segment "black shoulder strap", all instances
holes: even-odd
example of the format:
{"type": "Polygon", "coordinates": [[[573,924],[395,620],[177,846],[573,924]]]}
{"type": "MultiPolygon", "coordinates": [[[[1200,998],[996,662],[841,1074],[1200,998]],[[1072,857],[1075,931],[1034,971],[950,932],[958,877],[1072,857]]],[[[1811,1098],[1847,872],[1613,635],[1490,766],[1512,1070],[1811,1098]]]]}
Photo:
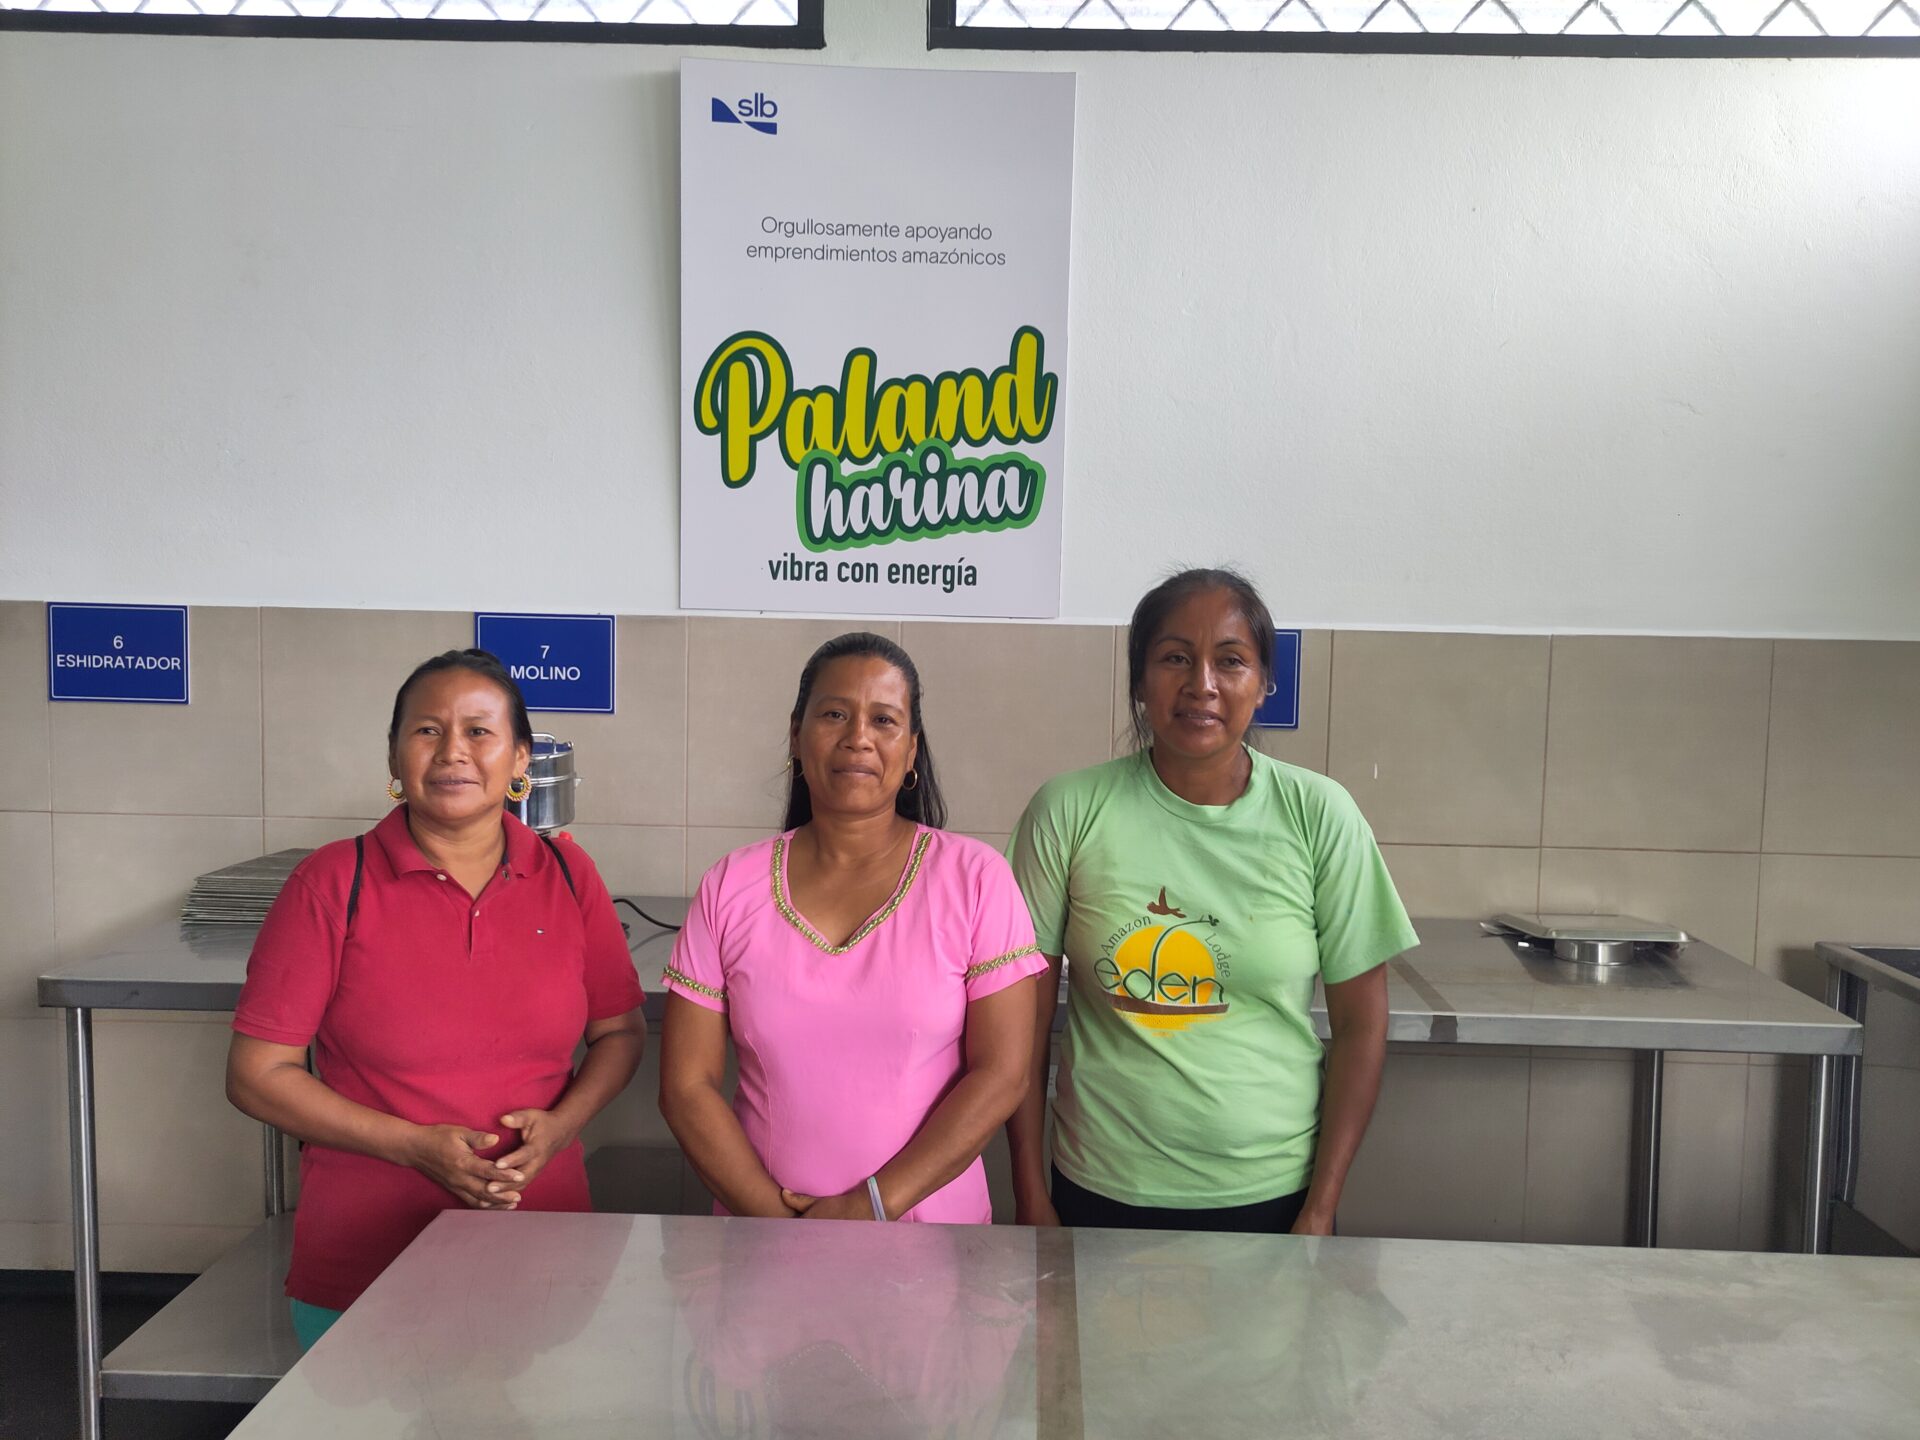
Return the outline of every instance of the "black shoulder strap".
{"type": "Polygon", "coordinates": [[[577,899],[577,889],[569,867],[557,845],[550,836],[542,832],[541,837],[559,865],[570,893],[577,899]]]}
{"type": "Polygon", "coordinates": [[[365,837],[363,833],[355,837],[356,858],[346,907],[345,930],[350,932],[357,907],[361,886],[364,865],[365,837]]]}

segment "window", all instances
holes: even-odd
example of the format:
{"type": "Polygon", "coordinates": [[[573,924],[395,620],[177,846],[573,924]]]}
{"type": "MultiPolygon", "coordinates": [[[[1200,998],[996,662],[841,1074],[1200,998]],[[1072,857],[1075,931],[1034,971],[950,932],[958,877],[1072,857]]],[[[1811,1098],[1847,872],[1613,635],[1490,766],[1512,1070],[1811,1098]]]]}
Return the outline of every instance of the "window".
{"type": "Polygon", "coordinates": [[[501,39],[816,48],[823,46],[822,0],[0,0],[0,29],[86,30],[120,32],[418,39],[501,39]]]}
{"type": "Polygon", "coordinates": [[[1452,53],[1637,55],[1920,55],[1920,0],[931,0],[930,45],[961,48],[1386,51],[1452,53]]]}

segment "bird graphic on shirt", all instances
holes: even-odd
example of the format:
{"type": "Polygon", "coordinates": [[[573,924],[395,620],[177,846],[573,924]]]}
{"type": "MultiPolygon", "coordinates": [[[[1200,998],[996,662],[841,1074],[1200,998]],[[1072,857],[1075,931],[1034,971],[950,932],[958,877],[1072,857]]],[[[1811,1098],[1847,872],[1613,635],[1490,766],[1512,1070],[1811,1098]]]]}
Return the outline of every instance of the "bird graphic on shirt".
{"type": "Polygon", "coordinates": [[[1170,906],[1167,900],[1166,889],[1163,885],[1160,889],[1157,902],[1150,903],[1145,907],[1148,913],[1153,915],[1173,917],[1185,919],[1185,912],[1170,906]]]}

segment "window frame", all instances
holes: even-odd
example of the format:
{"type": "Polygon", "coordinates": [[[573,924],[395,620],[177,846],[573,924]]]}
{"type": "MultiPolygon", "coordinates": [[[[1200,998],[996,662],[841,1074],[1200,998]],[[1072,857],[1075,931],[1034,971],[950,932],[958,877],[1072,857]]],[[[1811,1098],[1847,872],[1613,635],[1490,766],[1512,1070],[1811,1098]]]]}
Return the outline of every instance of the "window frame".
{"type": "Polygon", "coordinates": [[[957,17],[958,0],[928,0],[928,49],[1078,52],[1106,51],[1127,52],[1327,53],[1628,58],[1887,58],[1920,56],[1920,38],[1871,39],[1863,37],[1439,35],[1398,32],[1342,33],[1284,31],[1143,30],[986,27],[961,27],[957,17]]]}
{"type": "Polygon", "coordinates": [[[66,11],[32,11],[0,8],[0,31],[20,31],[284,38],[314,38],[628,44],[667,46],[818,50],[824,48],[823,0],[793,0],[797,23],[791,26],[763,25],[592,23],[456,20],[176,15],[66,11]]]}

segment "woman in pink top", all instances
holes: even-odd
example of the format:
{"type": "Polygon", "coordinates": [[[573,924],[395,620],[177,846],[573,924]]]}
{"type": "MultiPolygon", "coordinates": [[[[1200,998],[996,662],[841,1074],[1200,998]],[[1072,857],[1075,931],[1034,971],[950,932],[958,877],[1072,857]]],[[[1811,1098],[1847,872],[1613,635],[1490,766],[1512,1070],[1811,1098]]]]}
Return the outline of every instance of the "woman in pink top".
{"type": "Polygon", "coordinates": [[[730,853],[703,876],[665,977],[669,996],[662,1046],[660,1109],[723,1213],[753,1216],[988,1223],[992,1216],[980,1151],[1018,1104],[1030,1077],[1035,976],[1045,970],[1023,900],[1005,860],[986,844],[949,833],[922,724],[919,676],[901,647],[877,635],[856,632],[823,644],[804,668],[790,724],[790,793],[784,834],[730,853]],[[738,1058],[738,1087],[731,1107],[723,1090],[729,1038],[738,1058]]]}

